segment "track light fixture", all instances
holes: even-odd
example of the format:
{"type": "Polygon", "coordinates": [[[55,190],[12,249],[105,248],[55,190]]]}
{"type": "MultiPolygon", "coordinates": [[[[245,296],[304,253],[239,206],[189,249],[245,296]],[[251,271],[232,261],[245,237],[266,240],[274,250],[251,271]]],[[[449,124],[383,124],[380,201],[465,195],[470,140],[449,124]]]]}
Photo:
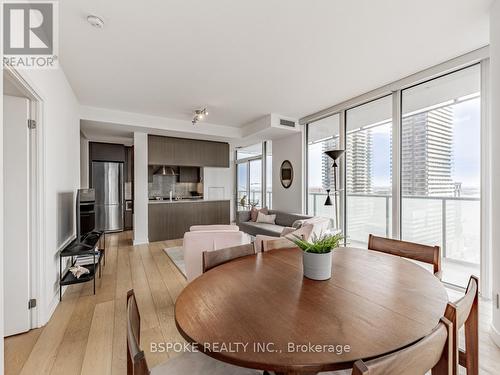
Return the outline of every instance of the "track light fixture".
{"type": "Polygon", "coordinates": [[[195,125],[196,125],[196,123],[204,119],[208,114],[207,108],[206,107],[202,109],[198,109],[194,111],[194,115],[192,120],[192,124],[195,125]]]}

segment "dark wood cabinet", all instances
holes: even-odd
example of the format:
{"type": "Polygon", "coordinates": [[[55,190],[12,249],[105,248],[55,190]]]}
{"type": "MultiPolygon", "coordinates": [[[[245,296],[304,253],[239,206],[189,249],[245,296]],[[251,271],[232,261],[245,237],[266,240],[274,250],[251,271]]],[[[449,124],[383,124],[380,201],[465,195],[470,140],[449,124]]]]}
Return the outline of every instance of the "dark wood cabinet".
{"type": "Polygon", "coordinates": [[[190,226],[195,225],[230,224],[230,201],[209,201],[187,202],[177,202],[149,203],[149,241],[153,242],[158,241],[183,238],[185,232],[189,231],[190,226]]]}
{"type": "Polygon", "coordinates": [[[187,166],[210,167],[229,167],[229,144],[227,143],[188,139],[167,137],[150,135],[148,143],[148,160],[150,165],[172,165],[187,166]]]}
{"type": "Polygon", "coordinates": [[[201,156],[209,165],[205,165],[207,166],[224,167],[229,168],[229,144],[225,143],[211,142],[206,142],[200,146],[201,150],[201,156]]]}
{"type": "Polygon", "coordinates": [[[174,160],[175,151],[174,148],[174,138],[158,136],[151,136],[151,134],[148,138],[148,164],[153,165],[167,165],[171,164],[170,161],[174,160]]]}
{"type": "Polygon", "coordinates": [[[133,212],[131,211],[127,211],[126,209],[124,216],[124,229],[127,230],[131,230],[133,227],[133,212]]]}
{"type": "Polygon", "coordinates": [[[119,162],[125,162],[126,158],[125,151],[125,146],[120,144],[103,143],[95,142],[90,142],[89,147],[89,157],[90,161],[96,161],[119,162]]]}
{"type": "Polygon", "coordinates": [[[125,147],[125,182],[133,182],[134,176],[134,164],[133,147],[125,147]]]}
{"type": "Polygon", "coordinates": [[[200,182],[200,168],[198,167],[180,167],[179,170],[179,182],[196,183],[200,182]]]}

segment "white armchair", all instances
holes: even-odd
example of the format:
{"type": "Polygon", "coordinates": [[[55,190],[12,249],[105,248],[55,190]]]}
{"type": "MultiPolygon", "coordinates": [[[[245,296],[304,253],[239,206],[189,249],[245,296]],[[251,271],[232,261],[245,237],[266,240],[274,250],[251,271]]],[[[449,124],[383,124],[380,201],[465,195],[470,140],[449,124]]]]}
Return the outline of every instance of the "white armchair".
{"type": "Polygon", "coordinates": [[[309,240],[314,236],[319,236],[327,231],[331,228],[331,218],[315,217],[309,219],[304,220],[302,226],[298,229],[289,227],[285,227],[282,232],[280,237],[276,237],[261,235],[257,235],[254,243],[254,247],[256,252],[266,251],[270,249],[284,248],[296,246],[285,237],[292,234],[302,237],[305,241],[309,240]]]}
{"type": "Polygon", "coordinates": [[[218,225],[212,226],[195,226],[190,228],[190,232],[186,232],[184,236],[183,246],[187,280],[191,281],[202,274],[202,257],[203,251],[211,251],[245,244],[250,242],[247,234],[241,232],[237,226],[229,225],[226,226],[218,225]]]}

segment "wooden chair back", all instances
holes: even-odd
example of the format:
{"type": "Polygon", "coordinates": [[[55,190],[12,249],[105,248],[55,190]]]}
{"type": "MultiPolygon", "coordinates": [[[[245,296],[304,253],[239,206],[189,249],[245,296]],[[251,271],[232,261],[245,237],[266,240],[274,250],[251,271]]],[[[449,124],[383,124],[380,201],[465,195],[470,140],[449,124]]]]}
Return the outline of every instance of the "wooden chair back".
{"type": "Polygon", "coordinates": [[[439,278],[441,278],[441,252],[439,246],[430,246],[404,241],[379,237],[369,234],[368,249],[386,253],[410,259],[426,263],[433,265],[433,273],[439,278]]]}
{"type": "Polygon", "coordinates": [[[254,245],[252,244],[247,244],[243,245],[237,246],[216,250],[203,252],[203,274],[209,270],[222,264],[241,257],[255,254],[254,245]]]}
{"type": "Polygon", "coordinates": [[[478,327],[479,309],[478,302],[479,294],[478,290],[479,286],[479,279],[475,276],[471,276],[468,285],[465,295],[460,299],[453,303],[448,303],[445,312],[445,317],[451,321],[454,325],[453,358],[453,375],[457,374],[459,365],[465,367],[467,371],[467,375],[478,375],[479,369],[478,358],[479,354],[478,341],[479,343],[478,332],[478,327]],[[465,326],[465,350],[459,348],[458,331],[463,326],[465,326]]]}
{"type": "Polygon", "coordinates": [[[296,247],[296,245],[292,242],[286,238],[277,238],[273,240],[267,240],[262,242],[262,251],[265,252],[276,249],[291,248],[296,247]]]}
{"type": "Polygon", "coordinates": [[[385,375],[389,374],[408,375],[424,375],[431,369],[433,375],[451,375],[452,367],[451,368],[452,349],[451,345],[453,332],[452,323],[443,317],[440,322],[430,334],[412,345],[406,348],[385,356],[365,362],[358,360],[353,367],[352,375],[385,375]]]}
{"type": "Polygon", "coordinates": [[[140,315],[133,289],[128,291],[127,296],[127,375],[148,375],[150,372],[145,357],[144,353],[140,348],[140,315]]]}

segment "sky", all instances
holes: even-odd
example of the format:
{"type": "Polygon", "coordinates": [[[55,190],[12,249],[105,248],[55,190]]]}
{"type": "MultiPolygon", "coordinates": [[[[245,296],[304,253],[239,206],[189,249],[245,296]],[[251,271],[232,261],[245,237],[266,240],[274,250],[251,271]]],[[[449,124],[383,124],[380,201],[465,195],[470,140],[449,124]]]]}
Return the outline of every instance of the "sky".
{"type": "MultiPolygon", "coordinates": [[[[453,140],[452,157],[453,161],[452,176],[454,182],[462,182],[463,187],[479,188],[480,184],[480,111],[480,98],[476,98],[454,105],[453,140]]],[[[373,186],[380,187],[389,187],[391,182],[390,177],[390,132],[391,124],[373,128],[373,143],[372,176],[373,186]]],[[[321,162],[322,150],[320,142],[309,146],[309,188],[321,188],[321,162]]]]}

